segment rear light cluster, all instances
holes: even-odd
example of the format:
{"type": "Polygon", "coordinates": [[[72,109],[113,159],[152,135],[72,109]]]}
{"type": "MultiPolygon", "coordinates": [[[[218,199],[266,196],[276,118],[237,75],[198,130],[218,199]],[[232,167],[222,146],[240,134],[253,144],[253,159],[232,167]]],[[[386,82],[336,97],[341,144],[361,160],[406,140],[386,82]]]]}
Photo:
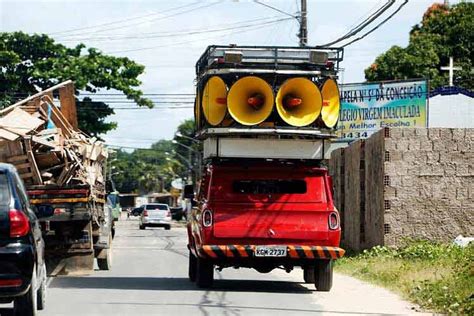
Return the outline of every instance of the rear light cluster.
{"type": "Polygon", "coordinates": [[[14,209],[13,209],[9,211],[10,229],[10,237],[14,238],[26,236],[29,232],[30,228],[29,219],[22,211],[14,209]]]}
{"type": "Polygon", "coordinates": [[[208,227],[212,226],[213,220],[213,218],[211,210],[207,209],[203,212],[202,216],[202,220],[203,224],[204,227],[208,227]]]}
{"type": "Polygon", "coordinates": [[[167,217],[171,217],[171,211],[167,211],[166,216],[167,217]]]}
{"type": "Polygon", "coordinates": [[[148,216],[148,213],[145,209],[143,212],[143,216],[146,217],[148,216]]]}
{"type": "Polygon", "coordinates": [[[331,214],[330,212],[328,223],[329,223],[329,227],[331,230],[335,230],[339,228],[340,226],[339,222],[339,218],[338,213],[334,212],[332,212],[331,214]]]}
{"type": "Polygon", "coordinates": [[[5,287],[18,287],[22,285],[22,280],[20,279],[0,279],[0,288],[5,287]]]}

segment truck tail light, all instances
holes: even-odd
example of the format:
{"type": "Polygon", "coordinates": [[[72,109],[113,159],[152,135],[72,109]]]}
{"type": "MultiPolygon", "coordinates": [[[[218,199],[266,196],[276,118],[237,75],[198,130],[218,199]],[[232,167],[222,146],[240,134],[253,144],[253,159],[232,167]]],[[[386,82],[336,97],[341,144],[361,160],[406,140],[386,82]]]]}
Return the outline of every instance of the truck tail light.
{"type": "Polygon", "coordinates": [[[0,288],[5,287],[18,287],[22,285],[22,280],[20,279],[0,279],[0,288]]]}
{"type": "Polygon", "coordinates": [[[171,217],[171,211],[167,211],[166,216],[167,217],[171,217]]]}
{"type": "Polygon", "coordinates": [[[10,227],[10,237],[14,238],[26,236],[29,232],[30,228],[29,219],[22,211],[14,209],[13,209],[9,211],[10,227]]]}
{"type": "Polygon", "coordinates": [[[335,230],[339,228],[339,217],[337,213],[336,212],[332,212],[331,214],[330,212],[328,223],[329,221],[329,227],[331,230],[335,230]]]}
{"type": "Polygon", "coordinates": [[[143,216],[146,217],[148,216],[148,213],[145,209],[143,212],[143,216]]]}
{"type": "Polygon", "coordinates": [[[202,215],[203,226],[205,227],[209,227],[212,226],[213,218],[212,219],[212,214],[211,210],[208,209],[204,211],[202,215]]]}

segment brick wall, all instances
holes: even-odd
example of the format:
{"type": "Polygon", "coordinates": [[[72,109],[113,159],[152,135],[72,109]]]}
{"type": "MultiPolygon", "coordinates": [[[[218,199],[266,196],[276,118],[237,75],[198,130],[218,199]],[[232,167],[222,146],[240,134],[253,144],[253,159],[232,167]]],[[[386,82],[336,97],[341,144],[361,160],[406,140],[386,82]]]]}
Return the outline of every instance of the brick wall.
{"type": "Polygon", "coordinates": [[[393,245],[399,244],[404,237],[421,238],[444,241],[451,240],[460,234],[474,237],[474,129],[418,128],[416,129],[386,129],[372,135],[369,139],[352,143],[349,147],[333,151],[329,165],[330,172],[334,179],[335,203],[340,211],[343,228],[342,245],[356,251],[380,244],[393,245]]]}

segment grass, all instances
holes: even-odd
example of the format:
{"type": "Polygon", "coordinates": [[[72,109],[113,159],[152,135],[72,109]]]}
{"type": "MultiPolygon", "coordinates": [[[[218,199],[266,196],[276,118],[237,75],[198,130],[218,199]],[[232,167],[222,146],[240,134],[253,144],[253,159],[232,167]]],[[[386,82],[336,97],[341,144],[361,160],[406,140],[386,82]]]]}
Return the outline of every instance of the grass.
{"type": "Polygon", "coordinates": [[[401,248],[392,248],[377,246],[358,255],[346,257],[337,261],[335,267],[336,271],[385,287],[428,310],[441,313],[474,315],[474,244],[464,248],[456,246],[423,241],[407,241],[401,248]]]}

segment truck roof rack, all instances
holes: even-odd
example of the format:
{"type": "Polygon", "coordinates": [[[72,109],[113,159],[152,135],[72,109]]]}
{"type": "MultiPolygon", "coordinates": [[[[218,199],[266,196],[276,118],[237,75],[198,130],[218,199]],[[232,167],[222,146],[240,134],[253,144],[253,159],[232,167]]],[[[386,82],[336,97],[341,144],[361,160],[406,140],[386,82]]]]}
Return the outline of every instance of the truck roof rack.
{"type": "Polygon", "coordinates": [[[197,80],[210,75],[243,74],[249,73],[258,74],[270,74],[293,75],[314,76],[335,77],[339,69],[339,64],[343,59],[343,48],[325,47],[297,47],[275,46],[248,46],[226,45],[210,45],[205,51],[196,63],[196,70],[197,80]]]}

